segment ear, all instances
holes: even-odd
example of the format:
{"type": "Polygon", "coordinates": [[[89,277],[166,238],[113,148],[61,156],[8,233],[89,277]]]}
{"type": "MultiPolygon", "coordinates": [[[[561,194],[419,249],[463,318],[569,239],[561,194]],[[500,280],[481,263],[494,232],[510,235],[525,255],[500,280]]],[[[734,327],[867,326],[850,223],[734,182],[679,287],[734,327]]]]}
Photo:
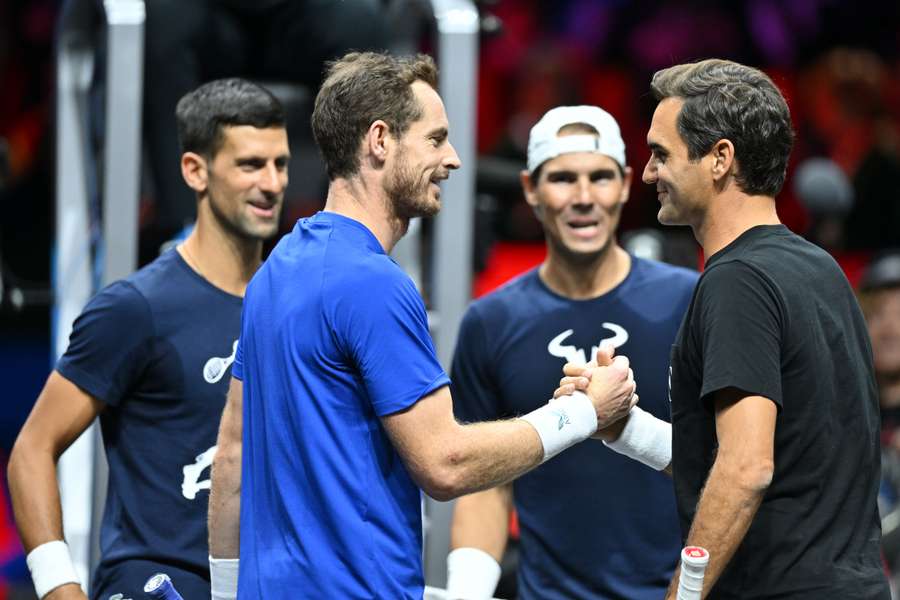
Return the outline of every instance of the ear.
{"type": "Polygon", "coordinates": [[[536,186],[532,181],[529,170],[521,170],[519,176],[526,202],[531,206],[538,220],[542,220],[542,210],[537,197],[536,186]]]}
{"type": "Polygon", "coordinates": [[[207,160],[202,156],[193,152],[185,152],[181,158],[181,170],[183,178],[189,187],[199,194],[205,193],[208,186],[208,167],[207,160]]]}
{"type": "Polygon", "coordinates": [[[624,204],[628,201],[630,194],[630,190],[632,181],[633,173],[632,168],[626,166],[624,169],[623,185],[620,200],[620,204],[624,204]]]}
{"type": "Polygon", "coordinates": [[[721,182],[732,170],[735,165],[735,153],[734,146],[730,140],[722,139],[714,144],[709,154],[712,160],[711,171],[714,181],[721,182]]]}
{"type": "Polygon", "coordinates": [[[364,146],[365,152],[369,155],[379,164],[383,164],[387,160],[392,144],[396,142],[390,132],[388,124],[382,120],[375,120],[368,129],[364,138],[364,146]]]}

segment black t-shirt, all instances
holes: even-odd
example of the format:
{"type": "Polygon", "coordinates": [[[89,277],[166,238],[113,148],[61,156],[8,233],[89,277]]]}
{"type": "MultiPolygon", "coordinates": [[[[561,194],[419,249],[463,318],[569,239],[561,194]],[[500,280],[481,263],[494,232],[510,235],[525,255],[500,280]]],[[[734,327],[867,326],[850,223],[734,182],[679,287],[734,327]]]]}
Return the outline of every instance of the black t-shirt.
{"type": "MultiPolygon", "coordinates": [[[[109,484],[100,537],[101,558],[93,582],[95,592],[120,583],[113,580],[126,561],[141,560],[173,565],[208,579],[207,538],[206,522],[210,468],[215,449],[216,437],[240,330],[241,299],[216,288],[191,269],[174,249],[132,275],[103,289],[88,304],[74,324],[68,349],[55,368],[65,377],[106,405],[99,418],[109,467],[109,484]]],[[[208,583],[205,590],[182,589],[182,593],[208,593],[208,583]]]]}
{"type": "Polygon", "coordinates": [[[686,536],[717,449],[713,394],[730,386],[777,403],[774,478],[745,537],[709,598],[890,599],[879,555],[880,526],[876,502],[879,480],[879,409],[867,329],[852,290],[837,263],[826,253],[780,225],[754,227],[709,259],[672,350],[671,392],[673,432],[673,471],[682,530],[686,536]]]}

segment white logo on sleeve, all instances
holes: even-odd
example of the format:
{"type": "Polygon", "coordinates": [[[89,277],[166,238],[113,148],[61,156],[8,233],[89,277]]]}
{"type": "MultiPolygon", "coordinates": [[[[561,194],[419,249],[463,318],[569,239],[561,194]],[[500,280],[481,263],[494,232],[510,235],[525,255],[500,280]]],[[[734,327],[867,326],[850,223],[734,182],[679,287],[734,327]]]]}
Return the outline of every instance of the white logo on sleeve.
{"type": "MultiPolygon", "coordinates": [[[[574,333],[574,329],[567,329],[560,334],[554,337],[549,343],[547,348],[550,355],[557,357],[566,359],[567,362],[583,364],[589,362],[584,350],[573,345],[563,345],[563,342],[567,339],[574,333]]],[[[610,337],[604,338],[598,345],[592,346],[591,351],[590,360],[594,360],[597,352],[603,343],[610,344],[614,348],[618,348],[625,344],[629,338],[627,331],[619,325],[609,322],[605,322],[601,325],[614,334],[610,337]]]]}
{"type": "Polygon", "coordinates": [[[211,466],[218,446],[214,446],[197,456],[194,463],[186,465],[182,468],[183,473],[182,490],[182,495],[189,500],[194,500],[198,492],[202,490],[209,490],[211,486],[211,479],[199,480],[202,473],[211,466]]]}
{"type": "Polygon", "coordinates": [[[233,344],[231,355],[227,357],[219,357],[215,356],[209,359],[205,364],[203,370],[203,375],[206,382],[212,384],[218,383],[221,380],[229,366],[234,362],[238,343],[236,339],[233,344]]]}

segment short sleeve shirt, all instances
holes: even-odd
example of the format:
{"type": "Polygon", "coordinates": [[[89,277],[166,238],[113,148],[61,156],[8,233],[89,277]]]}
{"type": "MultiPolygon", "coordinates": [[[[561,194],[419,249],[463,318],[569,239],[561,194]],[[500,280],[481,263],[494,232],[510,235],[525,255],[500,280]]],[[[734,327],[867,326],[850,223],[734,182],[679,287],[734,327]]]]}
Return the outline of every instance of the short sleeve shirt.
{"type": "Polygon", "coordinates": [[[244,382],[240,598],[294,598],[300,595],[327,598],[420,598],[423,592],[420,493],[381,424],[380,417],[405,410],[423,397],[450,383],[435,356],[423,303],[414,285],[361,223],[333,213],[323,212],[298,222],[291,234],[283,238],[251,282],[246,295],[240,348],[234,374],[244,382]]]}
{"type": "Polygon", "coordinates": [[[774,477],[746,536],[709,598],[889,598],[879,555],[880,526],[876,502],[879,475],[878,402],[867,330],[851,287],[830,255],[779,225],[754,227],[709,259],[672,350],[671,390],[673,433],[673,472],[683,531],[687,535],[704,484],[716,455],[714,393],[729,388],[767,398],[777,405],[774,477]]]}
{"type": "MultiPolygon", "coordinates": [[[[625,280],[614,289],[594,299],[572,300],[555,294],[542,282],[536,268],[472,304],[463,319],[452,368],[454,412],[463,422],[515,417],[541,407],[554,392],[565,363],[590,361],[602,341],[614,345],[616,352],[629,357],[637,381],[642,409],[668,421],[669,407],[667,390],[669,349],[691,297],[698,273],[633,256],[631,269],[625,280]]],[[[680,533],[671,478],[609,449],[597,440],[587,440],[569,449],[513,482],[513,495],[520,527],[518,590],[521,599],[607,598],[654,599],[663,597],[680,553],[680,533]]]]}
{"type": "Polygon", "coordinates": [[[109,467],[109,483],[100,536],[101,558],[94,581],[102,581],[113,564],[132,559],[167,561],[208,578],[206,519],[210,469],[240,326],[241,299],[218,289],[196,274],[174,249],[126,279],[110,285],[95,296],[74,323],[69,346],[55,368],[61,375],[106,405],[99,418],[109,467]]]}

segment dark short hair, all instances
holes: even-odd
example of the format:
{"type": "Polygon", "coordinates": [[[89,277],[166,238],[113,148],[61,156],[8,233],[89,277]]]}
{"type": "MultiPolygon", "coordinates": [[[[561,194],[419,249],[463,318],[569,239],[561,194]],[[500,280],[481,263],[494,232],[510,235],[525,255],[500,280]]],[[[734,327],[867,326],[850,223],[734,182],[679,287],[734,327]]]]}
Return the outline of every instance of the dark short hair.
{"type": "Polygon", "coordinates": [[[261,86],[240,78],[229,78],[216,80],[203,84],[180,99],[176,107],[176,117],[179,140],[182,152],[192,152],[212,158],[220,148],[224,140],[223,127],[245,125],[258,128],[285,127],[286,121],[283,107],[273,94],[261,86]]]}
{"type": "Polygon", "coordinates": [[[358,53],[354,52],[327,64],[325,79],[316,98],[312,119],[312,130],[321,153],[330,179],[355,175],[360,167],[360,144],[366,132],[374,121],[381,119],[387,124],[392,135],[400,139],[411,124],[422,116],[422,107],[415,97],[410,86],[416,81],[421,81],[437,89],[437,68],[432,58],[422,54],[410,57],[394,57],[387,54],[370,52],[358,53]]]}
{"type": "Polygon", "coordinates": [[[699,62],[679,65],[655,72],[650,87],[657,101],[676,96],[684,100],[677,122],[678,130],[687,145],[690,160],[696,160],[708,153],[716,142],[723,139],[730,140],[735,147],[735,158],[738,166],[736,180],[741,189],[747,194],[773,196],[778,194],[785,180],[787,164],[794,138],[789,109],[784,97],[769,77],[757,69],[726,60],[710,59],[699,62]]]}

